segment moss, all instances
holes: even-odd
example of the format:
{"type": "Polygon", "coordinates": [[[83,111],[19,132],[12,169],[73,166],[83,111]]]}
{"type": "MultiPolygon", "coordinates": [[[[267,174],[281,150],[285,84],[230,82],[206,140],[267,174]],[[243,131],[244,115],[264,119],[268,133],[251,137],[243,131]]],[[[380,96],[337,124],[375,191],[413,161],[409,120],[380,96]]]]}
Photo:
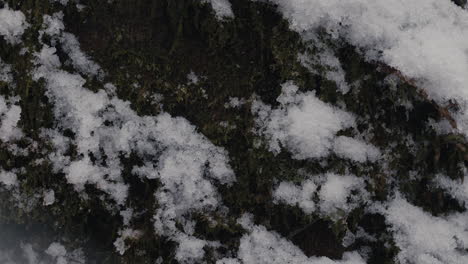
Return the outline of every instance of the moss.
{"type": "MultiPolygon", "coordinates": [[[[140,0],[90,1],[81,1],[86,7],[81,13],[70,5],[64,9],[66,28],[78,37],[84,51],[103,67],[107,74],[103,81],[116,84],[118,97],[130,102],[133,109],[141,115],[155,115],[164,110],[175,116],[184,116],[215,144],[226,149],[238,180],[232,187],[217,186],[230,213],[230,218],[221,220],[217,215],[210,215],[218,225],[210,226],[206,215],[197,215],[196,235],[203,238],[220,240],[234,250],[243,231],[234,222],[245,212],[254,213],[256,222],[289,238],[307,254],[340,258],[345,250],[340,241],[347,229],[355,230],[358,225],[373,235],[389,233],[382,216],[365,214],[361,205],[347,217],[335,222],[313,215],[305,215],[298,207],[272,205],[271,189],[279,181],[301,182],[305,177],[331,171],[338,173],[350,172],[360,177],[369,176],[372,181],[367,185],[376,200],[385,200],[391,188],[388,178],[396,176],[398,186],[413,203],[436,215],[459,210],[460,205],[441,191],[430,189],[430,180],[439,172],[456,179],[462,177],[460,165],[466,162],[466,139],[458,135],[439,136],[425,125],[428,119],[443,120],[433,103],[420,95],[416,89],[400,80],[391,84],[383,80],[396,77],[380,69],[376,63],[367,61],[356,49],[340,40],[331,40],[323,31],[319,37],[339,56],[349,84],[360,82],[345,95],[337,91],[336,85],[324,78],[325,67],[312,74],[297,61],[297,54],[307,52],[313,54],[319,52],[301,41],[297,33],[290,31],[288,24],[269,3],[243,0],[231,1],[236,18],[218,22],[209,6],[198,1],[140,0]],[[372,134],[371,142],[382,149],[390,149],[387,169],[371,164],[356,164],[332,155],[321,160],[294,160],[286,150],[275,156],[269,151],[263,139],[252,132],[255,127],[250,101],[238,109],[225,109],[229,97],[251,98],[254,93],[267,103],[276,106],[281,84],[292,79],[304,91],[314,91],[323,100],[332,104],[345,103],[346,110],[356,114],[359,132],[372,134]],[[187,75],[192,69],[200,78],[199,84],[188,84],[187,75]],[[163,94],[162,104],[155,104],[148,95],[163,94]],[[410,180],[410,171],[417,171],[420,179],[410,180]],[[412,109],[406,109],[401,103],[408,101],[413,103],[412,109]],[[224,121],[234,126],[228,129],[219,124],[224,121]],[[407,147],[408,138],[415,142],[414,148],[407,147]],[[323,246],[317,241],[327,241],[323,246]]],[[[22,110],[21,126],[28,137],[37,141],[45,151],[17,157],[0,145],[0,165],[6,169],[24,167],[21,190],[31,197],[40,190],[53,188],[60,203],[47,207],[38,206],[30,212],[19,209],[8,199],[0,199],[0,224],[13,226],[18,230],[30,230],[39,226],[50,226],[37,234],[52,233],[54,238],[69,237],[71,244],[84,247],[88,255],[98,263],[148,263],[159,256],[164,256],[165,263],[174,263],[174,243],[154,235],[152,217],[157,204],[154,194],[159,182],[137,179],[130,169],[141,162],[136,156],[121,157],[124,165],[123,178],[130,184],[129,205],[143,213],[134,220],[133,226],[145,232],[139,241],[127,241],[133,246],[121,257],[114,252],[113,243],[121,221],[118,216],[109,212],[99,201],[105,195],[88,185],[89,199],[81,199],[66,182],[64,175],[53,173],[50,164],[33,165],[35,160],[47,157],[50,146],[39,138],[40,128],[53,128],[52,106],[44,95],[44,83],[33,81],[30,75],[32,54],[17,57],[19,47],[0,45],[0,57],[14,67],[16,88],[0,82],[0,94],[19,97],[22,110]]],[[[43,15],[58,11],[58,3],[52,4],[48,1],[30,0],[20,1],[8,0],[9,5],[26,13],[31,25],[23,37],[25,45],[37,51],[41,46],[36,42],[43,15]]],[[[392,240],[387,238],[388,245],[358,241],[355,246],[370,246],[372,251],[369,263],[392,263],[397,251],[392,240]]],[[[95,91],[103,88],[100,80],[88,78],[85,86],[95,91]]],[[[356,131],[340,131],[344,135],[352,135],[356,131]]],[[[73,137],[73,131],[67,131],[66,136],[73,137]]],[[[30,142],[17,142],[26,147],[30,142]]],[[[10,193],[4,192],[1,197],[9,197],[10,193]]]]}

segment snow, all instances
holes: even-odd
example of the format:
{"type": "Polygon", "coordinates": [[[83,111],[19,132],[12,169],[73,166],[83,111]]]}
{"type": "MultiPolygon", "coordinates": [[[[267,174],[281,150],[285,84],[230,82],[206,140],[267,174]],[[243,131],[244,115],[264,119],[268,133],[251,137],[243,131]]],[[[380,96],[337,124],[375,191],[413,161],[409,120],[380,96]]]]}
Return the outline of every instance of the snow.
{"type": "Polygon", "coordinates": [[[332,149],[336,133],[341,130],[355,125],[354,116],[338,108],[325,103],[316,97],[313,92],[299,93],[298,87],[291,82],[288,82],[282,85],[282,93],[276,100],[282,105],[277,109],[271,110],[271,108],[258,101],[252,105],[252,110],[258,117],[256,121],[261,133],[268,137],[270,150],[275,153],[279,153],[282,145],[294,154],[292,155],[296,159],[318,158],[327,156],[332,149]]]}
{"type": "Polygon", "coordinates": [[[345,95],[351,89],[345,79],[345,73],[342,67],[341,63],[327,43],[325,43],[313,34],[309,34],[311,35],[304,36],[304,40],[307,40],[309,48],[315,49],[314,55],[308,54],[310,53],[299,54],[298,58],[302,65],[309,69],[313,73],[318,74],[322,73],[327,80],[335,82],[339,91],[345,95]]]}
{"type": "Polygon", "coordinates": [[[11,44],[15,44],[19,42],[21,37],[28,25],[26,21],[25,15],[20,11],[16,11],[11,9],[7,6],[0,10],[0,34],[7,42],[11,44]]]}
{"type": "Polygon", "coordinates": [[[175,259],[182,263],[196,263],[203,258],[204,254],[203,246],[204,248],[207,244],[207,242],[198,238],[191,236],[182,235],[179,239],[179,246],[176,252],[175,259]]]}
{"type": "Polygon", "coordinates": [[[69,1],[70,0],[48,0],[51,2],[57,2],[63,5],[67,5],[69,1]]]}
{"type": "Polygon", "coordinates": [[[315,209],[315,204],[313,200],[313,196],[317,188],[316,184],[311,180],[306,180],[301,183],[301,186],[297,186],[289,182],[281,182],[277,188],[273,191],[274,202],[279,203],[277,202],[285,203],[291,205],[296,205],[300,207],[306,214],[311,214],[315,209]]]}
{"type": "Polygon", "coordinates": [[[352,138],[344,136],[340,136],[335,139],[333,147],[333,151],[340,157],[349,159],[354,161],[363,163],[367,161],[374,162],[378,160],[381,156],[381,151],[374,146],[365,142],[365,141],[352,138]]]}
{"type": "Polygon", "coordinates": [[[388,206],[384,211],[387,223],[391,226],[391,230],[396,243],[400,250],[397,257],[400,263],[414,263],[418,264],[441,263],[447,263],[460,264],[468,262],[468,255],[462,251],[466,251],[468,243],[468,226],[466,222],[467,213],[456,215],[451,215],[445,218],[432,216],[421,209],[409,203],[399,195],[393,201],[389,202],[388,206]]]}
{"type": "MultiPolygon", "coordinates": [[[[224,206],[217,185],[231,185],[236,179],[229,164],[228,153],[198,132],[196,127],[182,117],[175,117],[163,111],[155,116],[139,116],[127,102],[116,97],[116,87],[110,83],[88,90],[86,79],[94,78],[101,82],[105,74],[101,67],[82,51],[77,37],[65,31],[62,12],[44,16],[39,41],[42,48],[35,51],[33,79],[45,81],[46,95],[51,104],[55,120],[51,129],[42,129],[41,138],[50,143],[53,152],[47,157],[57,175],[63,174],[68,183],[85,198],[85,185],[91,185],[106,194],[103,201],[107,207],[120,213],[123,223],[113,243],[118,254],[124,254],[129,247],[129,240],[138,240],[144,233],[131,227],[136,212],[129,206],[128,195],[129,185],[124,179],[122,157],[136,156],[142,161],[130,171],[133,177],[159,182],[154,195],[158,205],[152,209],[154,232],[177,244],[172,256],[180,263],[203,263],[206,249],[221,247],[219,242],[206,240],[195,232],[196,221],[193,216],[198,213],[223,215],[229,210],[224,206]],[[50,36],[50,44],[42,43],[43,35],[50,36]],[[59,45],[64,54],[60,61],[57,53],[59,45]],[[72,131],[73,136],[66,136],[65,131],[72,131]],[[70,148],[74,149],[76,155],[70,155],[70,148]]],[[[311,72],[322,74],[328,80],[336,83],[338,91],[345,96],[350,90],[341,62],[327,44],[313,37],[316,30],[325,29],[331,38],[341,38],[353,45],[367,60],[381,62],[400,71],[409,80],[413,81],[438,103],[445,104],[451,99],[457,100],[462,110],[455,114],[461,131],[468,134],[468,76],[468,13],[447,0],[349,0],[272,0],[310,48],[317,51],[316,55],[300,54],[299,59],[311,72]]],[[[352,175],[346,167],[338,174],[331,171],[309,176],[299,183],[281,181],[272,191],[273,203],[298,206],[305,214],[333,220],[343,220],[352,210],[361,206],[364,211],[374,210],[383,215],[399,251],[396,258],[399,263],[468,263],[468,234],[467,213],[450,213],[440,216],[434,216],[411,204],[398,194],[389,201],[373,202],[366,188],[366,177],[352,175]]],[[[376,148],[364,135],[342,136],[342,131],[356,133],[356,117],[346,111],[345,106],[337,107],[321,100],[315,92],[303,92],[292,82],[285,82],[277,101],[279,105],[275,108],[255,99],[251,109],[256,118],[256,132],[266,139],[269,150],[276,154],[284,150],[289,151],[295,160],[321,159],[333,154],[359,165],[358,170],[368,162],[384,167],[383,154],[389,150],[376,148]]],[[[238,222],[247,232],[240,238],[238,250],[229,248],[228,258],[217,260],[217,264],[281,263],[346,264],[365,263],[365,248],[358,252],[346,252],[341,261],[317,256],[308,257],[288,239],[262,225],[254,225],[251,217],[244,215],[238,222]]],[[[19,127],[22,112],[17,98],[0,96],[0,139],[3,144],[19,139],[23,134],[19,127]]],[[[0,9],[0,34],[9,44],[18,44],[28,25],[23,13],[7,8],[0,9]]],[[[464,205],[468,202],[468,180],[460,182],[439,174],[433,182],[464,205]]],[[[40,203],[47,206],[57,203],[54,190],[46,188],[31,198],[16,192],[12,195],[20,201],[17,206],[26,211],[40,203]]],[[[229,0],[201,0],[211,5],[218,19],[234,18],[229,0]]],[[[353,235],[348,229],[343,244],[354,249],[354,240],[379,241],[380,235],[368,234],[359,225],[353,235]]],[[[64,246],[54,241],[45,252],[58,264],[72,263],[64,246]]],[[[22,175],[20,169],[9,171],[0,169],[0,186],[8,189],[20,185],[17,175],[22,175]]],[[[457,133],[448,122],[431,120],[428,124],[441,134],[457,133]]],[[[0,80],[14,86],[10,67],[0,60],[0,80]]],[[[22,251],[29,263],[40,263],[31,244],[22,244],[22,251]]],[[[248,102],[244,98],[230,97],[224,107],[237,109],[248,102]]],[[[192,70],[187,76],[188,85],[199,85],[200,78],[192,70]]],[[[10,261],[8,253],[0,252],[0,262],[10,261]]],[[[398,102],[410,110],[411,102],[398,102]]],[[[397,191],[397,186],[389,186],[389,194],[397,191]]],[[[230,128],[228,122],[221,122],[225,128],[230,128]]],[[[59,0],[64,5],[68,0],[59,0]]]]}
{"type": "Polygon", "coordinates": [[[8,83],[12,83],[13,79],[12,75],[11,74],[11,66],[3,62],[3,61],[0,57],[0,81],[8,83]]]}
{"type": "Polygon", "coordinates": [[[88,56],[81,51],[79,42],[75,36],[69,33],[64,32],[61,39],[61,43],[62,41],[64,51],[69,55],[71,62],[75,69],[76,69],[81,73],[90,76],[102,76],[103,72],[99,65],[94,62],[88,58],[88,56]]]}
{"type": "Polygon", "coordinates": [[[229,101],[223,106],[226,108],[239,108],[246,103],[246,100],[243,98],[233,97],[229,97],[229,101]]]}
{"type": "Polygon", "coordinates": [[[215,11],[217,18],[222,20],[228,18],[233,18],[234,16],[229,0],[204,0],[201,2],[207,2],[211,4],[213,10],[215,11]]]}
{"type": "Polygon", "coordinates": [[[303,181],[300,186],[294,184],[289,182],[281,182],[273,191],[274,202],[299,206],[306,214],[310,214],[314,212],[318,209],[321,214],[329,217],[335,219],[338,213],[348,213],[359,205],[359,203],[367,200],[368,194],[365,188],[364,180],[352,175],[340,175],[332,173],[328,173],[321,175],[315,175],[303,181]],[[316,203],[313,198],[317,196],[316,203]]]}
{"type": "Polygon", "coordinates": [[[301,93],[297,93],[298,87],[290,82],[283,84],[282,94],[276,99],[282,106],[277,109],[271,110],[260,102],[254,103],[252,107],[253,112],[259,116],[257,122],[260,128],[266,136],[270,138],[270,150],[276,153],[280,152],[280,146],[284,146],[291,151],[296,159],[319,158],[328,155],[332,147],[333,141],[336,133],[343,129],[354,125],[354,116],[335,107],[327,104],[318,99],[313,92],[301,93]]]}
{"type": "Polygon", "coordinates": [[[15,174],[12,172],[5,171],[1,169],[0,170],[0,183],[4,185],[8,188],[10,188],[18,184],[18,180],[16,174],[15,174]]]}
{"type": "Polygon", "coordinates": [[[142,232],[138,230],[134,230],[129,228],[125,228],[125,229],[119,231],[119,237],[114,241],[114,245],[117,251],[120,255],[123,255],[129,247],[129,246],[125,244],[125,240],[128,239],[136,239],[140,238],[143,233],[142,232]]]}
{"type": "Polygon", "coordinates": [[[85,53],[81,51],[80,46],[78,40],[74,35],[64,31],[65,27],[63,23],[63,12],[59,11],[51,16],[47,15],[43,16],[43,28],[40,32],[41,37],[44,33],[45,34],[53,37],[53,42],[61,42],[63,50],[67,53],[70,59],[69,62],[76,70],[83,74],[91,77],[96,76],[101,77],[103,74],[103,72],[99,65],[92,61],[85,53]]]}
{"type": "Polygon", "coordinates": [[[55,242],[54,242],[46,249],[45,253],[51,256],[56,260],[56,264],[66,264],[68,263],[65,257],[67,253],[67,252],[64,246],[59,243],[55,242]]]}
{"type": "Polygon", "coordinates": [[[17,126],[20,120],[21,116],[21,108],[13,103],[16,100],[7,100],[2,96],[0,94],[0,140],[4,142],[8,142],[19,138],[23,135],[21,131],[17,126]]]}
{"type": "Polygon", "coordinates": [[[51,205],[55,203],[55,192],[53,190],[49,190],[44,192],[43,203],[43,205],[47,206],[51,205]]]}
{"type": "Polygon", "coordinates": [[[367,193],[365,190],[365,185],[363,180],[353,175],[339,175],[331,173],[328,173],[324,175],[325,180],[319,192],[320,204],[320,209],[323,214],[331,215],[339,210],[346,212],[346,213],[355,208],[359,202],[365,200],[367,193]],[[351,194],[352,190],[357,191],[356,195],[351,194]]]}
{"type": "Polygon", "coordinates": [[[461,132],[468,133],[468,113],[467,109],[468,95],[467,85],[468,81],[468,53],[466,47],[468,43],[468,13],[448,0],[416,0],[412,1],[396,0],[354,0],[350,1],[330,0],[272,0],[277,4],[284,17],[289,20],[291,28],[305,35],[322,27],[334,38],[341,37],[356,47],[370,60],[377,60],[401,71],[406,78],[414,80],[420,88],[424,89],[431,98],[442,104],[446,103],[451,99],[457,100],[463,110],[456,116],[461,132]]]}
{"type": "Polygon", "coordinates": [[[65,28],[65,27],[62,21],[63,17],[63,12],[59,11],[61,12],[54,13],[52,16],[46,15],[43,16],[43,30],[40,31],[40,32],[41,37],[44,33],[50,36],[56,36],[60,35],[65,28]]]}
{"type": "Polygon", "coordinates": [[[28,263],[29,264],[37,264],[38,262],[38,255],[34,250],[31,244],[28,243],[24,244],[22,243],[20,246],[21,250],[22,249],[24,257],[25,257],[28,263]]]}
{"type": "MultiPolygon", "coordinates": [[[[33,74],[35,80],[43,79],[46,84],[47,96],[52,103],[55,120],[54,128],[43,131],[43,138],[53,143],[54,151],[49,157],[55,172],[63,172],[68,182],[73,185],[76,191],[83,193],[85,184],[90,184],[103,191],[124,210],[128,194],[128,186],[124,181],[122,175],[123,164],[120,157],[135,154],[142,159],[144,165],[133,168],[133,172],[140,177],[159,180],[162,186],[155,193],[158,203],[154,218],[155,232],[178,243],[176,254],[177,259],[182,262],[200,258],[205,254],[201,250],[196,256],[193,251],[208,242],[196,238],[177,227],[175,223],[186,223],[190,221],[190,213],[197,211],[215,211],[221,205],[215,184],[230,184],[236,179],[228,163],[227,154],[223,149],[215,146],[201,134],[184,118],[171,116],[164,112],[156,116],[140,116],[130,108],[130,103],[117,98],[108,84],[97,92],[90,91],[85,86],[86,80],[79,74],[63,71],[55,49],[44,44],[42,49],[34,55],[36,68],[33,74]],[[77,156],[73,160],[68,153],[69,145],[76,145],[77,156]],[[63,132],[68,129],[74,132],[74,138],[64,137],[63,132]]],[[[44,25],[44,34],[55,34],[51,37],[71,47],[63,48],[73,62],[72,66],[82,74],[91,75],[98,74],[100,68],[81,51],[76,38],[63,30],[48,30],[48,26],[44,25]]],[[[119,252],[125,252],[124,237],[115,243],[119,252]]],[[[56,21],[54,25],[61,24],[56,21]]],[[[56,19],[61,19],[57,14],[56,19]]]]}
{"type": "Polygon", "coordinates": [[[465,173],[463,180],[453,180],[444,175],[437,175],[434,181],[435,181],[435,185],[442,188],[446,190],[448,194],[462,203],[463,203],[468,206],[468,184],[466,172],[465,173]]]}
{"type": "Polygon", "coordinates": [[[193,71],[190,71],[188,75],[187,73],[187,79],[189,84],[192,84],[197,85],[199,83],[200,79],[193,71]]]}
{"type": "Polygon", "coordinates": [[[292,243],[274,231],[268,231],[264,226],[258,225],[254,225],[250,219],[244,217],[239,221],[242,226],[250,232],[241,238],[237,257],[245,264],[281,264],[285,263],[296,264],[304,264],[308,263],[313,264],[363,264],[365,262],[359,254],[355,252],[346,252],[341,260],[334,261],[326,257],[308,257],[297,247],[292,243]]]}
{"type": "Polygon", "coordinates": [[[279,153],[283,146],[293,154],[293,158],[301,160],[305,159],[326,157],[333,152],[339,157],[362,163],[369,161],[376,162],[381,156],[380,150],[374,146],[362,140],[344,136],[336,136],[337,132],[344,129],[355,127],[356,123],[354,115],[351,114],[324,102],[315,96],[314,92],[298,93],[298,87],[291,82],[287,82],[282,85],[282,93],[276,100],[281,104],[277,109],[273,109],[269,106],[258,100],[252,104],[252,111],[256,116],[257,133],[266,136],[269,143],[269,149],[274,153],[279,153]]]}

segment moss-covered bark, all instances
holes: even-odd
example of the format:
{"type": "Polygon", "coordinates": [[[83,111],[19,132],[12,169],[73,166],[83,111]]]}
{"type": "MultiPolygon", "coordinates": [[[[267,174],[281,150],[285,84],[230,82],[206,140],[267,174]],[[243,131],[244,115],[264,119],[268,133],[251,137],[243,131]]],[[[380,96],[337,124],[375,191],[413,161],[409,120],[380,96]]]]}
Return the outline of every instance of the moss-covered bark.
{"type": "MultiPolygon", "coordinates": [[[[324,77],[322,72],[312,73],[299,62],[297,54],[320,52],[303,42],[298,34],[289,30],[289,26],[273,5],[259,1],[231,0],[235,18],[219,22],[209,6],[198,1],[158,0],[134,0],[80,1],[85,7],[81,12],[71,5],[64,7],[66,30],[78,36],[82,49],[101,65],[106,74],[103,80],[88,78],[86,86],[92,90],[102,89],[102,83],[111,82],[116,86],[118,97],[130,101],[133,109],[142,115],[156,115],[162,110],[187,119],[215,144],[227,150],[237,181],[232,187],[218,186],[225,204],[231,212],[229,223],[210,228],[204,215],[198,215],[197,235],[219,241],[235,251],[243,229],[234,222],[245,212],[254,213],[256,222],[287,237],[308,255],[340,258],[346,249],[340,244],[345,231],[360,226],[371,234],[389,232],[381,215],[364,214],[362,208],[355,209],[349,217],[335,223],[318,215],[306,215],[298,208],[272,204],[271,188],[278,180],[301,181],[299,169],[315,175],[330,170],[338,172],[348,170],[358,176],[369,176],[375,181],[374,200],[384,200],[391,184],[398,184],[411,202],[436,215],[461,210],[461,205],[441,191],[429,188],[429,181],[439,172],[457,178],[463,177],[459,164],[465,164],[466,143],[464,138],[456,135],[438,135],[424,124],[428,118],[439,120],[444,118],[434,104],[418,92],[416,88],[400,79],[394,86],[383,80],[392,74],[376,64],[365,60],[352,46],[328,38],[324,32],[320,37],[337,53],[345,71],[347,83],[361,82],[360,88],[354,88],[345,96],[338,92],[335,84],[324,77]],[[386,170],[374,164],[357,165],[333,155],[324,159],[328,165],[322,166],[319,161],[295,160],[285,150],[278,155],[272,154],[259,136],[254,133],[254,117],[250,109],[253,93],[269,104],[275,105],[283,83],[291,79],[303,90],[315,91],[319,98],[332,104],[344,102],[348,111],[358,115],[358,130],[363,131],[372,128],[374,135],[372,144],[387,149],[392,143],[390,168],[398,177],[397,182],[389,182],[386,170]],[[246,98],[248,103],[237,109],[228,109],[224,106],[230,97],[246,98]],[[193,71],[202,78],[198,84],[187,83],[187,74],[193,71]],[[404,142],[409,134],[414,138],[416,149],[410,150],[404,142]],[[156,104],[147,95],[162,94],[162,101],[156,104]],[[411,180],[409,171],[417,171],[424,178],[411,180]],[[408,111],[400,101],[411,101],[414,107],[408,111]],[[226,128],[219,123],[226,122],[232,126],[226,128]]],[[[93,199],[83,201],[61,175],[53,174],[49,164],[34,165],[32,161],[48,155],[36,149],[48,150],[47,142],[40,141],[40,128],[50,128],[53,123],[52,106],[45,96],[44,83],[33,81],[29,73],[32,67],[31,55],[18,56],[15,48],[2,42],[0,46],[0,57],[14,68],[15,88],[0,82],[0,94],[10,96],[19,96],[22,113],[20,126],[30,138],[42,145],[21,158],[14,156],[6,146],[0,145],[0,165],[6,169],[26,167],[20,175],[24,195],[32,197],[39,191],[53,187],[60,203],[47,208],[38,206],[27,212],[11,204],[8,191],[0,193],[0,230],[11,230],[5,236],[33,236],[45,245],[57,238],[67,237],[69,245],[83,248],[93,263],[151,263],[159,256],[164,256],[165,263],[172,263],[174,244],[153,234],[152,213],[157,205],[153,194],[158,185],[154,181],[134,179],[130,169],[141,162],[135,155],[125,159],[124,179],[130,184],[129,202],[134,208],[147,211],[138,217],[135,227],[146,232],[143,238],[135,242],[123,257],[116,254],[113,246],[121,221],[119,215],[111,215],[99,202],[100,192],[91,186],[86,186],[93,199]]],[[[41,0],[8,0],[9,7],[24,11],[30,25],[23,39],[26,46],[38,50],[37,33],[42,23],[42,16],[62,9],[59,4],[41,0]]],[[[379,242],[358,241],[353,248],[367,244],[372,248],[369,263],[393,263],[397,248],[385,247],[379,242]]],[[[27,147],[31,142],[20,142],[27,147]]],[[[393,244],[389,235],[388,243],[393,244]]]]}

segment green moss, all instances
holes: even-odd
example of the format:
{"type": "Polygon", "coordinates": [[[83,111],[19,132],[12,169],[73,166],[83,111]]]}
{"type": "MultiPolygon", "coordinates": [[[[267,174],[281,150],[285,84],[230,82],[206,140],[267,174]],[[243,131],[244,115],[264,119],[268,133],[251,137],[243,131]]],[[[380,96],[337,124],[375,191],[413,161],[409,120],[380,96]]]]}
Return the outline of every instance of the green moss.
{"type": "MultiPolygon", "coordinates": [[[[221,241],[232,249],[236,248],[243,231],[234,221],[245,212],[254,213],[256,222],[289,238],[309,255],[320,255],[339,258],[345,250],[340,241],[347,229],[354,230],[358,224],[372,234],[387,233],[387,227],[380,216],[365,214],[362,206],[337,222],[314,215],[305,215],[299,208],[272,204],[271,189],[279,181],[301,182],[306,177],[330,171],[340,173],[351,172],[359,177],[370,176],[368,187],[376,200],[385,200],[390,190],[389,177],[395,177],[402,192],[415,204],[434,214],[460,210],[460,206],[441,191],[430,189],[430,180],[439,172],[456,179],[462,177],[460,165],[466,162],[466,139],[458,135],[437,136],[426,124],[427,119],[443,120],[432,102],[421,96],[416,89],[400,80],[391,85],[383,80],[391,75],[380,70],[377,64],[367,61],[351,46],[329,38],[322,32],[320,37],[340,58],[348,83],[361,83],[344,96],[335,85],[324,77],[325,68],[318,68],[316,74],[311,73],[297,61],[297,54],[307,52],[313,55],[319,51],[302,42],[270,4],[244,0],[232,1],[235,18],[221,22],[216,19],[209,6],[198,1],[138,0],[93,1],[81,1],[86,7],[81,13],[70,5],[64,9],[66,28],[78,37],[84,51],[103,67],[106,74],[104,81],[116,85],[119,98],[129,101],[133,109],[141,115],[157,115],[162,109],[175,116],[184,116],[215,144],[226,148],[237,179],[233,186],[217,186],[231,215],[226,219],[211,215],[218,224],[210,226],[206,215],[197,215],[196,236],[221,241]],[[333,155],[321,160],[294,160],[286,150],[276,155],[270,152],[264,139],[252,132],[255,127],[250,101],[238,109],[226,109],[224,105],[230,97],[251,98],[254,93],[267,103],[276,106],[282,83],[291,79],[304,91],[314,91],[323,100],[333,105],[343,101],[347,110],[357,115],[358,131],[373,134],[371,142],[382,149],[390,149],[386,161],[389,167],[385,169],[373,164],[354,164],[333,155]],[[198,84],[188,84],[187,75],[192,70],[201,78],[198,84]],[[149,97],[160,93],[164,98],[158,105],[149,97]],[[422,179],[410,180],[409,171],[417,171],[422,179]],[[405,143],[409,136],[415,144],[413,150],[405,143]],[[400,102],[411,101],[414,107],[407,109],[400,102]],[[326,247],[313,244],[321,240],[327,242],[326,247]],[[229,122],[230,128],[221,127],[220,122],[229,122]]],[[[129,205],[142,213],[132,225],[145,233],[139,241],[127,241],[133,246],[122,256],[116,255],[113,245],[121,220],[117,215],[110,213],[99,201],[105,195],[91,186],[86,186],[90,199],[81,199],[61,174],[52,173],[51,164],[34,165],[35,160],[47,157],[50,146],[39,138],[40,128],[53,128],[52,106],[45,96],[44,82],[34,82],[30,76],[33,54],[17,55],[20,48],[0,44],[0,57],[14,68],[16,88],[0,82],[0,94],[8,96],[19,96],[22,110],[21,126],[28,137],[37,141],[43,151],[17,157],[0,145],[0,166],[6,169],[25,167],[20,176],[23,193],[31,197],[40,190],[53,188],[60,203],[47,207],[38,206],[30,212],[19,209],[8,199],[10,192],[0,193],[0,224],[14,226],[21,230],[43,225],[51,226],[41,233],[53,234],[52,238],[70,237],[71,244],[85,248],[87,254],[99,263],[146,263],[163,255],[166,263],[174,262],[174,243],[154,235],[152,217],[157,205],[154,194],[159,182],[139,179],[130,173],[133,166],[141,163],[137,156],[122,157],[125,181],[130,184],[129,205]]],[[[58,11],[58,3],[52,4],[48,1],[30,0],[21,1],[9,0],[10,7],[22,10],[27,15],[30,26],[23,38],[26,46],[36,51],[40,49],[37,38],[43,15],[58,11]]],[[[392,263],[397,250],[389,236],[387,247],[379,243],[357,242],[373,249],[368,263],[392,263]]],[[[86,88],[95,91],[103,88],[101,80],[87,78],[86,88]]],[[[340,135],[353,135],[355,131],[341,131],[340,135]]],[[[27,147],[30,141],[17,143],[27,147]]],[[[73,137],[72,130],[66,135],[73,137]]]]}

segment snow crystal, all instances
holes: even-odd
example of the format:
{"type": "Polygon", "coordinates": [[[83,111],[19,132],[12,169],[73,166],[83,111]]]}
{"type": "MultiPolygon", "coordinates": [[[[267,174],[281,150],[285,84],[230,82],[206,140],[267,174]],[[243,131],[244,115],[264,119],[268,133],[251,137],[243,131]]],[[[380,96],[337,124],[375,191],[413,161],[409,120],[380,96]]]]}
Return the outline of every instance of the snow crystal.
{"type": "Polygon", "coordinates": [[[400,263],[415,263],[419,264],[440,263],[450,263],[457,264],[468,263],[468,256],[463,252],[467,250],[468,240],[468,226],[466,222],[466,214],[453,215],[446,218],[435,217],[410,204],[400,196],[398,196],[388,204],[388,208],[384,212],[387,223],[391,225],[391,229],[396,243],[400,250],[397,257],[400,263]]]}
{"type": "Polygon", "coordinates": [[[238,257],[244,264],[281,264],[285,263],[296,264],[303,264],[307,263],[314,264],[362,264],[365,262],[360,255],[354,252],[347,252],[343,255],[343,259],[334,261],[326,257],[307,257],[301,250],[288,240],[282,237],[277,233],[272,231],[268,231],[265,227],[253,225],[250,221],[243,219],[239,222],[249,231],[249,234],[244,235],[241,239],[237,258],[238,257]]]}
{"type": "Polygon", "coordinates": [[[229,0],[203,0],[203,2],[209,2],[215,12],[218,19],[233,18],[234,16],[229,0]]]}
{"type": "Polygon", "coordinates": [[[295,159],[319,158],[328,155],[331,150],[335,136],[338,131],[355,125],[354,117],[350,114],[337,108],[327,104],[318,99],[313,92],[301,93],[297,93],[298,87],[290,82],[282,85],[282,93],[276,100],[282,104],[279,109],[272,110],[267,106],[260,102],[255,102],[252,107],[252,111],[257,114],[257,124],[263,134],[270,138],[270,150],[277,154],[281,150],[280,145],[284,146],[291,151],[295,159]]]}
{"type": "Polygon", "coordinates": [[[364,162],[369,161],[373,162],[379,159],[381,155],[380,151],[374,146],[367,143],[363,141],[348,137],[340,136],[335,139],[334,143],[333,150],[339,157],[350,159],[357,162],[364,162]]]}
{"type": "Polygon", "coordinates": [[[20,11],[15,11],[6,6],[0,10],[0,35],[3,36],[8,43],[13,44],[18,43],[21,37],[28,25],[25,18],[24,14],[20,11]]]}

